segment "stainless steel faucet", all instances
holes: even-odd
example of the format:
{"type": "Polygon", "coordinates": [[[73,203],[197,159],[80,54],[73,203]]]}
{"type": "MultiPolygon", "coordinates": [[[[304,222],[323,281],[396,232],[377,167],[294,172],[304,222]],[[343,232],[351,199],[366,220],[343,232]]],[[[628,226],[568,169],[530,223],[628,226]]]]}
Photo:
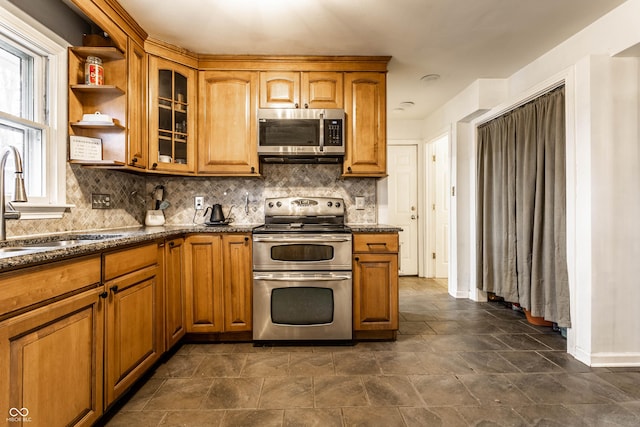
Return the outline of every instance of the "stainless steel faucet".
{"type": "Polygon", "coordinates": [[[4,177],[7,158],[12,150],[15,163],[15,188],[12,201],[17,202],[26,202],[27,198],[24,183],[22,163],[21,157],[16,147],[10,146],[4,152],[0,161],[0,241],[6,240],[6,219],[20,219],[20,212],[16,211],[11,203],[5,203],[5,188],[4,177]]]}

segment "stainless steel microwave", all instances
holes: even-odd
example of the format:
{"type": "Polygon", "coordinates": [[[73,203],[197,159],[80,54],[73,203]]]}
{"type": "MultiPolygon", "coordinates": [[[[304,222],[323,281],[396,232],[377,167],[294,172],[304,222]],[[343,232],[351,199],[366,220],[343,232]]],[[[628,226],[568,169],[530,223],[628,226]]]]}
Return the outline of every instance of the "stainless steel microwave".
{"type": "Polygon", "coordinates": [[[338,160],[345,155],[345,114],[343,109],[258,109],[258,153],[264,161],[273,162],[281,162],[303,160],[322,162],[322,158],[338,160]]]}

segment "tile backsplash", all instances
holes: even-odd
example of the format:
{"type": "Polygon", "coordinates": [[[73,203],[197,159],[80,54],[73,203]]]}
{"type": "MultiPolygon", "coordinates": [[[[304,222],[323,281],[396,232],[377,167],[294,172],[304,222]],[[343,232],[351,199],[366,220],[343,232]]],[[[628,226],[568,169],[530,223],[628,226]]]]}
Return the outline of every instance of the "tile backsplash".
{"type": "Polygon", "coordinates": [[[376,223],[376,180],[371,178],[340,178],[341,165],[318,165],[300,164],[280,165],[264,164],[261,178],[229,177],[197,177],[147,176],[109,170],[84,168],[67,164],[67,203],[75,205],[66,212],[61,219],[27,220],[7,220],[7,233],[8,237],[42,234],[75,230],[89,230],[142,225],[147,210],[153,207],[151,194],[157,185],[165,186],[165,198],[171,205],[164,211],[167,224],[188,224],[204,222],[203,211],[194,216],[194,196],[204,196],[206,207],[216,203],[222,204],[225,216],[230,210],[236,224],[256,224],[264,222],[264,198],[290,196],[319,196],[344,198],[347,209],[347,222],[361,224],[376,223]],[[105,193],[111,196],[112,209],[91,209],[91,193],[105,193]],[[355,196],[365,196],[365,210],[355,210],[355,196]],[[245,210],[245,199],[248,192],[248,214],[245,210]]]}

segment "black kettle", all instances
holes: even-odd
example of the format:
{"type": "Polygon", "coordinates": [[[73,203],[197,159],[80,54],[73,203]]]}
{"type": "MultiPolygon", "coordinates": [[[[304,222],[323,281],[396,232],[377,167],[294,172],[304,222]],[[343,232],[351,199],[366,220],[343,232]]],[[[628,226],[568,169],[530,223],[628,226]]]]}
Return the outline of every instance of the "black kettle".
{"type": "Polygon", "coordinates": [[[211,216],[209,220],[210,223],[223,223],[225,222],[225,218],[223,213],[222,206],[221,204],[214,204],[213,206],[209,207],[207,207],[204,213],[205,218],[208,212],[210,208],[211,210],[211,216]]]}

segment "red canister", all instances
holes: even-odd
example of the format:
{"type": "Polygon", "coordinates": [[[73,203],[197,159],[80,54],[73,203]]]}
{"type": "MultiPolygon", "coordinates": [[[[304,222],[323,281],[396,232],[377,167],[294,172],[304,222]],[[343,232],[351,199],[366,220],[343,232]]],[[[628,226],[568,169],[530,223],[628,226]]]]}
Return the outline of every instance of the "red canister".
{"type": "Polygon", "coordinates": [[[102,64],[102,60],[98,57],[92,56],[88,56],[85,63],[85,84],[90,85],[104,85],[104,70],[102,64]]]}

